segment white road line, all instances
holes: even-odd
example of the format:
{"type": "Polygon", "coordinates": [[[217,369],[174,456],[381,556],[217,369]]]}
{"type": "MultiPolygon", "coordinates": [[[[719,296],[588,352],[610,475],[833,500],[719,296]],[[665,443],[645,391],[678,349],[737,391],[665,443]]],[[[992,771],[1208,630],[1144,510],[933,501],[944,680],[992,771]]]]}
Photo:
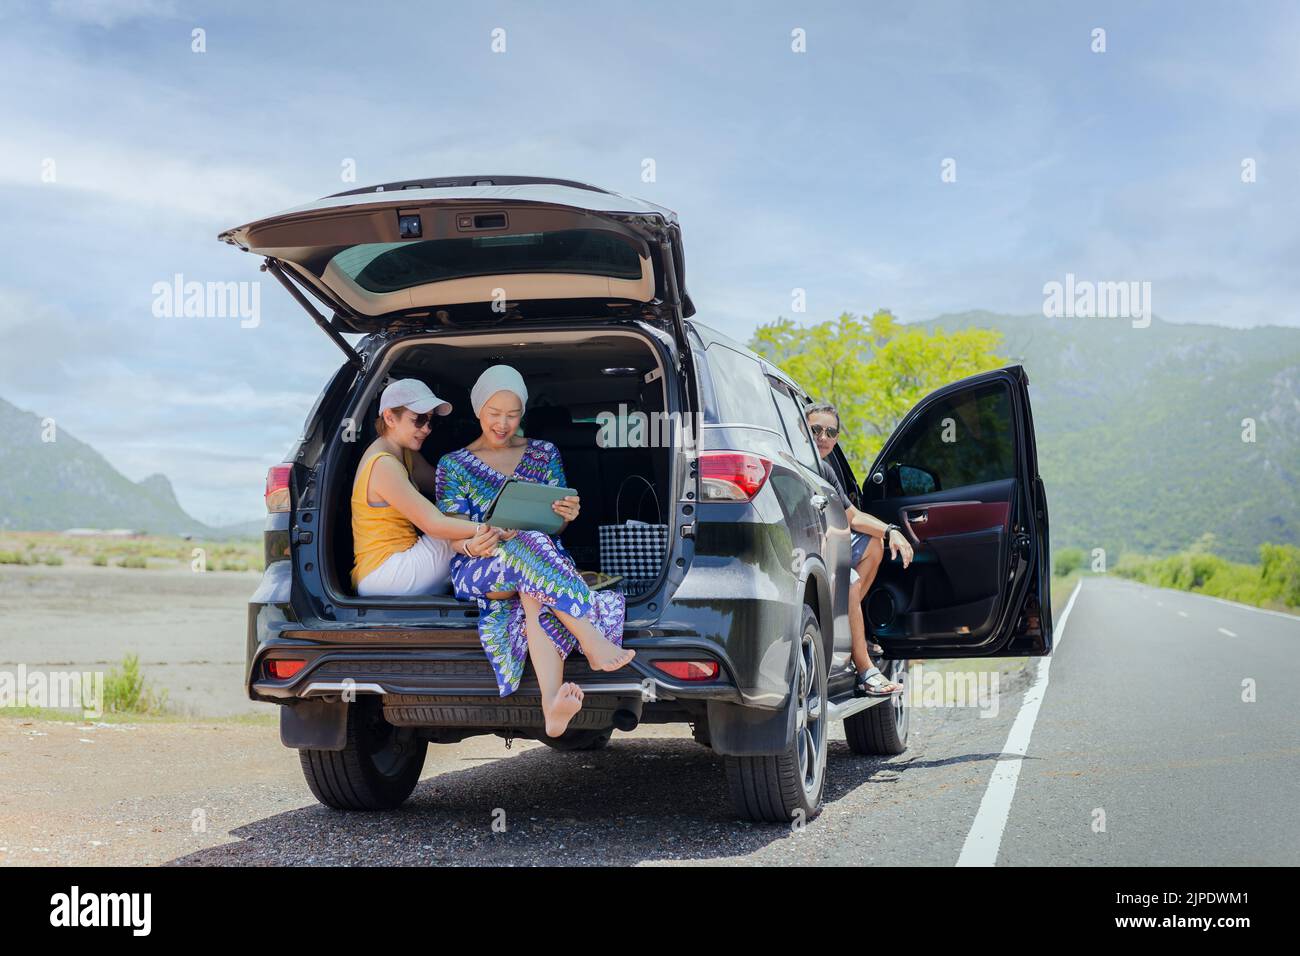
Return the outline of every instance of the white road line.
{"type": "MultiPolygon", "coordinates": [[[[956,866],[994,866],[1014,796],[1022,763],[1048,683],[1051,657],[1040,658],[1035,681],[1027,691],[1001,752],[1015,756],[1001,758],[995,766],[983,798],[957,861],[956,866]]],[[[1066,621],[1082,586],[1082,577],[1072,593],[1054,629],[1053,654],[1058,651],[1063,639],[1066,621]]]]}
{"type": "Polygon", "coordinates": [[[1238,635],[1232,631],[1225,628],[1219,627],[1218,632],[1230,637],[1237,637],[1238,635]]]}
{"type": "MultiPolygon", "coordinates": [[[[1162,592],[1170,592],[1177,595],[1184,595],[1212,601],[1229,606],[1285,619],[1300,624],[1300,614],[1283,612],[1255,606],[1192,591],[1187,591],[1134,582],[1108,574],[1098,574],[1093,577],[1106,579],[1118,584],[1131,584],[1139,588],[1144,595],[1156,595],[1162,592]]],[[[1164,603],[1155,597],[1156,606],[1164,607],[1164,603]]]]}
{"type": "MultiPolygon", "coordinates": [[[[1176,593],[1212,601],[1229,606],[1285,619],[1300,624],[1300,615],[1292,614],[1259,607],[1190,591],[1177,591],[1176,593]]],[[[1154,588],[1156,586],[1146,585],[1146,587],[1154,588]]]]}
{"type": "Polygon", "coordinates": [[[1185,618],[1189,616],[1187,612],[1179,610],[1177,613],[1180,616],[1185,618]]]}

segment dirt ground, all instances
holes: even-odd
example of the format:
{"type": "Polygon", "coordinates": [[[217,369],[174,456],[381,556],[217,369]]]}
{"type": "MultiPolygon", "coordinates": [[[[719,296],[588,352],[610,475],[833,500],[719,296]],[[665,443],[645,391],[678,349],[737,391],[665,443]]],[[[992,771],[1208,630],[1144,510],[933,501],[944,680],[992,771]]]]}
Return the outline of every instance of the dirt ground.
{"type": "Polygon", "coordinates": [[[166,691],[176,713],[207,716],[271,714],[273,705],[250,702],[242,689],[247,601],[260,579],[260,572],[193,572],[187,569],[136,569],[66,565],[61,567],[0,565],[0,670],[25,664],[27,669],[104,670],[120,665],[128,653],[138,654],[142,671],[149,684],[166,691]]]}
{"type": "MultiPolygon", "coordinates": [[[[259,828],[291,837],[304,813],[314,826],[327,819],[352,819],[364,827],[363,815],[342,815],[319,806],[303,778],[296,753],[280,745],[277,722],[270,716],[208,720],[143,720],[136,722],[77,722],[0,716],[0,866],[117,865],[157,865],[201,854],[200,862],[218,862],[202,852],[257,843],[259,828]]],[[[477,737],[456,745],[431,746],[421,779],[453,776],[468,769],[476,773],[503,761],[567,760],[536,741],[515,740],[508,751],[500,737],[477,737]]],[[[689,741],[687,725],[644,727],[619,739],[653,743],[670,737],[702,755],[708,752],[689,741]]]]}
{"type": "MultiPolygon", "coordinates": [[[[0,715],[0,865],[113,865],[158,864],[241,839],[230,832],[304,806],[320,810],[300,771],[296,753],[279,744],[277,708],[247,700],[242,684],[246,602],[261,576],[258,572],[197,573],[176,569],[132,569],[71,564],[60,567],[0,565],[0,669],[109,670],[130,653],[139,654],[141,671],[151,687],[166,691],[172,716],[128,721],[113,717],[95,721],[0,715]]],[[[514,757],[544,745],[517,740],[507,752],[500,737],[479,737],[457,745],[431,747],[422,779],[514,757]]],[[[633,737],[680,737],[690,735],[686,726],[640,728],[633,737]]]]}

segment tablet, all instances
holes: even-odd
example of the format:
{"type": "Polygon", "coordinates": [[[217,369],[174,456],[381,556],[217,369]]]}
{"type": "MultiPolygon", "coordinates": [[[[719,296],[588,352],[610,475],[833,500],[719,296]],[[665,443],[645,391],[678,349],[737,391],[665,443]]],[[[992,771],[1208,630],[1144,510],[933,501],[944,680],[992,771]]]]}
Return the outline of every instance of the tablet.
{"type": "Polygon", "coordinates": [[[548,485],[509,477],[502,486],[484,514],[482,522],[491,526],[507,530],[534,530],[555,535],[564,524],[564,519],[552,510],[552,504],[561,498],[577,494],[577,489],[548,485]]]}

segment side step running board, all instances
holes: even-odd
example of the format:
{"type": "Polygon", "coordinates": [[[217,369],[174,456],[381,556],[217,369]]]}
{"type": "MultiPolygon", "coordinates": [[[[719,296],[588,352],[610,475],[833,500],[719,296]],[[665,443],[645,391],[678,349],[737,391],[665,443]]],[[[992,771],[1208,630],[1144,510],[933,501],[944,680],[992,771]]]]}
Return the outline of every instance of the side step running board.
{"type": "Polygon", "coordinates": [[[826,716],[830,721],[841,720],[847,717],[860,712],[868,708],[889,701],[887,697],[874,698],[853,696],[839,702],[833,701],[828,703],[826,716]]]}

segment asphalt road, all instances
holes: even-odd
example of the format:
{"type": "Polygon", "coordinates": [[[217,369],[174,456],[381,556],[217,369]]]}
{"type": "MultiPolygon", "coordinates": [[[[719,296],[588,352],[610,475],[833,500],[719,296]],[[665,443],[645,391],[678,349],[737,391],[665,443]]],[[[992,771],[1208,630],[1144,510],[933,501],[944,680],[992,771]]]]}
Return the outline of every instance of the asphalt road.
{"type": "Polygon", "coordinates": [[[1194,594],[1146,587],[1122,580],[1099,578],[1085,581],[1051,664],[1048,685],[1010,810],[997,861],[1002,865],[1297,865],[1300,861],[1300,661],[1300,619],[1232,605],[1194,594]]]}

